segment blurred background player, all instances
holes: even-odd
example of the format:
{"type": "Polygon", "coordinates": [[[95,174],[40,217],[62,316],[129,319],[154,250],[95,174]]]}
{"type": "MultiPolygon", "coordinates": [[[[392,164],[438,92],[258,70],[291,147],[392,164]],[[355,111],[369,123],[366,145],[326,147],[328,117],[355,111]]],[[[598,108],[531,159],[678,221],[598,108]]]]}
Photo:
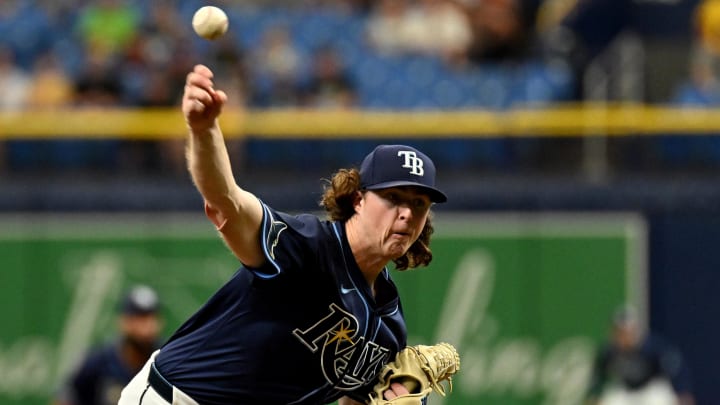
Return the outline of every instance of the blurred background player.
{"type": "Polygon", "coordinates": [[[695,403],[691,388],[690,376],[680,352],[670,344],[659,337],[643,331],[633,310],[625,308],[618,311],[614,316],[611,323],[610,340],[598,353],[587,403],[591,405],[691,405],[695,403]]]}
{"type": "Polygon", "coordinates": [[[110,342],[92,350],[67,379],[59,391],[53,403],[55,405],[98,405],[117,404],[122,389],[142,367],[150,356],[159,346],[159,335],[163,325],[159,315],[159,301],[157,293],[151,287],[139,285],[130,289],[123,298],[118,309],[118,336],[110,342]]]}

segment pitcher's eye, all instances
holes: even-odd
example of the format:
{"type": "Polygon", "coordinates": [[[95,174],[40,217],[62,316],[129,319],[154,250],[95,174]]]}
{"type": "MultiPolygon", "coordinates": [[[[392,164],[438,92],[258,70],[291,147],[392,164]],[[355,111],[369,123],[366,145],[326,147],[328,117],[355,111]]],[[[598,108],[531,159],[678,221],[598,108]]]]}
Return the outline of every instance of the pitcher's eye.
{"type": "Polygon", "coordinates": [[[425,199],[421,198],[416,198],[412,200],[412,204],[415,208],[422,209],[426,208],[429,204],[425,199]]]}
{"type": "Polygon", "coordinates": [[[393,192],[389,192],[385,194],[385,198],[390,201],[394,203],[398,203],[399,201],[399,197],[397,193],[393,192]]]}

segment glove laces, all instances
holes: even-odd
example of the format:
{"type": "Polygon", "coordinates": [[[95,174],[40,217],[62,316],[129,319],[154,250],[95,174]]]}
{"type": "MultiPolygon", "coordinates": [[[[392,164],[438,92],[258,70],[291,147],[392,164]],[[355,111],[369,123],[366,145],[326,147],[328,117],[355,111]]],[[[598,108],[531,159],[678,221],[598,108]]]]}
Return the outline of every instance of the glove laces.
{"type": "Polygon", "coordinates": [[[449,385],[449,390],[452,391],[452,380],[451,376],[459,370],[460,366],[460,360],[459,355],[453,346],[444,342],[442,342],[434,346],[420,346],[414,350],[424,359],[424,364],[421,366],[429,378],[430,385],[436,392],[442,396],[446,395],[444,387],[439,383],[447,378],[449,385]]]}

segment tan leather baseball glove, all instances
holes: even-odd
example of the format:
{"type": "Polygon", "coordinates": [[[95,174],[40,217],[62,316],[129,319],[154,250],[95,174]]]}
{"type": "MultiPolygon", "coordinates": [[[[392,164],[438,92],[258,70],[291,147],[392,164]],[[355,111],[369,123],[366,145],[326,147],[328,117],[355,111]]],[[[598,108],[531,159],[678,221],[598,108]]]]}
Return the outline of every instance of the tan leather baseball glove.
{"type": "Polygon", "coordinates": [[[447,343],[439,343],[432,346],[419,345],[407,347],[398,353],[394,361],[387,364],[380,372],[379,381],[375,386],[367,405],[421,405],[426,404],[428,395],[434,390],[441,395],[445,397],[445,388],[439,383],[448,379],[450,391],[452,390],[452,382],[451,377],[459,370],[460,364],[459,355],[454,347],[447,343]],[[400,396],[391,400],[384,399],[383,394],[393,382],[400,382],[408,388],[410,394],[400,396]]]}

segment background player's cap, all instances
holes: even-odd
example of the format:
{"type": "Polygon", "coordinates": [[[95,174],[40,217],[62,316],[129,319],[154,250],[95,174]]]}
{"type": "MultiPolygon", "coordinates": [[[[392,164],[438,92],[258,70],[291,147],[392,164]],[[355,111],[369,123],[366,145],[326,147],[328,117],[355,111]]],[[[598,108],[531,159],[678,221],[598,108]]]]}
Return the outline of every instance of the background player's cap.
{"type": "Polygon", "coordinates": [[[137,285],[128,290],[123,299],[119,308],[121,313],[128,315],[143,315],[152,314],[158,312],[160,305],[158,296],[154,289],[145,285],[137,285]]]}
{"type": "Polygon", "coordinates": [[[435,179],[436,171],[435,166],[431,159],[423,153],[412,147],[403,145],[380,145],[364,158],[360,168],[361,189],[372,190],[401,186],[416,186],[426,191],[433,202],[440,203],[447,201],[447,196],[441,191],[435,187],[435,179]]]}

